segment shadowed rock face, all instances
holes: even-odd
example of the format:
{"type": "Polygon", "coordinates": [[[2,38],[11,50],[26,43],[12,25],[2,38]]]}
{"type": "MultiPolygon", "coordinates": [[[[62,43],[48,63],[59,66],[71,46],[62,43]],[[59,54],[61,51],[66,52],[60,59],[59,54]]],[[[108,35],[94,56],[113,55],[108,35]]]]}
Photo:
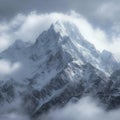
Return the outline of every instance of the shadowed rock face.
{"type": "Polygon", "coordinates": [[[13,83],[11,79],[9,82],[5,83],[1,83],[0,88],[0,103],[1,105],[5,103],[6,102],[10,103],[11,102],[14,100],[15,94],[15,88],[13,83]]]}
{"type": "Polygon", "coordinates": [[[12,75],[7,78],[9,80],[0,80],[0,102],[2,106],[6,103],[12,103],[16,97],[21,98],[23,108],[32,118],[36,119],[41,115],[49,110],[54,107],[62,107],[70,101],[76,101],[85,95],[89,95],[98,98],[106,107],[106,109],[113,109],[119,107],[120,103],[120,75],[119,64],[114,58],[112,54],[106,51],[104,51],[101,53],[90,43],[85,40],[74,26],[69,24],[63,24],[65,28],[64,32],[66,32],[67,36],[65,36],[61,28],[61,25],[53,25],[51,27],[48,31],[46,31],[41,34],[33,45],[26,46],[26,44],[19,42],[15,43],[13,47],[7,48],[9,49],[0,54],[0,59],[7,59],[13,62],[18,62],[18,61],[22,64],[22,68],[17,72],[17,75],[12,75]],[[58,27],[56,31],[56,26],[58,27]]]}
{"type": "Polygon", "coordinates": [[[30,103],[35,106],[33,108],[32,110],[32,107],[29,108],[30,105],[26,106],[27,109],[33,111],[29,111],[33,118],[40,116],[40,115],[54,107],[61,107],[65,105],[74,97],[79,99],[84,95],[88,94],[94,96],[99,97],[98,94],[104,92],[104,90],[100,88],[105,88],[106,83],[104,77],[102,78],[95,73],[100,71],[96,69],[92,66],[93,65],[87,64],[82,66],[78,69],[84,70],[83,71],[85,75],[90,74],[89,79],[83,78],[85,77],[79,77],[78,75],[78,79],[75,83],[75,81],[70,81],[68,77],[65,72],[65,71],[60,72],[55,78],[51,79],[50,83],[49,83],[40,90],[41,91],[33,90],[32,93],[28,95],[30,96],[24,96],[27,98],[25,103],[30,103]],[[91,71],[88,73],[87,72],[88,69],[91,71]]]}

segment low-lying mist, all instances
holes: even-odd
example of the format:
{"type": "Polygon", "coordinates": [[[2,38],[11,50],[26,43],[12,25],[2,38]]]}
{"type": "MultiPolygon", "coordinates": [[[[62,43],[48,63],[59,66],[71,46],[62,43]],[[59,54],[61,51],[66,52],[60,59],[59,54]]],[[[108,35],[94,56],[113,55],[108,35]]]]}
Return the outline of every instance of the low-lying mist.
{"type": "MultiPolygon", "coordinates": [[[[53,109],[51,110],[47,113],[43,115],[39,118],[36,120],[120,120],[120,110],[118,109],[119,110],[106,111],[102,105],[96,100],[90,97],[83,97],[83,98],[78,101],[79,102],[73,103],[68,103],[65,107],[61,108],[53,109]]],[[[22,108],[21,104],[21,100],[16,99],[15,101],[10,104],[4,105],[4,106],[0,108],[0,120],[32,120],[34,119],[30,119],[30,115],[29,117],[22,108]]]]}
{"type": "Polygon", "coordinates": [[[43,115],[42,119],[39,120],[120,120],[120,110],[115,110],[107,112],[102,106],[103,105],[99,106],[101,105],[97,101],[90,97],[85,97],[83,98],[76,103],[70,103],[63,108],[61,109],[52,110],[47,114],[49,115],[43,115]]]}
{"type": "Polygon", "coordinates": [[[30,120],[28,115],[27,115],[23,109],[23,106],[21,104],[22,102],[20,98],[16,98],[13,102],[9,103],[5,102],[7,103],[3,103],[5,104],[1,106],[0,109],[0,120],[30,120]]]}

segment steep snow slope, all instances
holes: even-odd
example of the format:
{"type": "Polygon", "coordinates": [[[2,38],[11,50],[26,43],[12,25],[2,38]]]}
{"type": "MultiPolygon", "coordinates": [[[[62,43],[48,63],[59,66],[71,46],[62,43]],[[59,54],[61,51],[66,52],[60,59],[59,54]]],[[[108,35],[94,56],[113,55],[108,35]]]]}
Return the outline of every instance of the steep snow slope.
{"type": "Polygon", "coordinates": [[[109,77],[111,73],[119,68],[119,63],[115,59],[112,54],[107,51],[104,51],[101,53],[90,43],[86,40],[84,38],[80,33],[76,26],[70,23],[62,22],[58,22],[50,26],[48,30],[43,32],[37,39],[33,45],[29,45],[20,41],[15,42],[13,46],[10,47],[6,50],[0,54],[0,59],[8,60],[13,63],[15,62],[19,62],[21,66],[16,72],[4,77],[1,81],[3,81],[1,85],[1,89],[5,88],[2,86],[8,86],[6,90],[1,90],[1,101],[8,101],[9,97],[12,102],[16,95],[17,96],[21,97],[25,108],[31,115],[36,116],[55,105],[63,105],[67,103],[72,97],[76,97],[80,98],[81,95],[86,94],[91,94],[95,96],[99,96],[98,93],[102,93],[108,82],[110,78],[109,77]],[[10,93],[7,91],[11,91],[10,93]]]}
{"type": "MultiPolygon", "coordinates": [[[[42,33],[37,39],[34,45],[32,45],[28,47],[25,44],[25,43],[18,41],[12,46],[1,54],[0,57],[6,59],[7,59],[13,62],[17,61],[21,63],[21,65],[26,66],[25,68],[21,70],[24,77],[29,77],[28,73],[29,74],[31,75],[35,70],[39,69],[40,64],[42,65],[41,67],[42,73],[46,69],[45,66],[44,64],[43,66],[43,62],[46,64],[47,61],[51,59],[53,61],[52,59],[56,59],[54,61],[55,62],[57,63],[50,63],[52,66],[52,64],[55,66],[51,69],[58,67],[59,61],[61,60],[57,60],[57,58],[53,58],[60,55],[61,55],[63,61],[62,61],[64,64],[70,62],[68,61],[72,61],[80,65],[83,64],[87,63],[91,63],[93,66],[106,73],[107,74],[109,74],[115,70],[118,66],[117,62],[112,55],[112,54],[106,51],[104,51],[101,53],[90,43],[83,38],[80,33],[76,26],[70,23],[66,23],[58,22],[51,26],[49,30],[42,33]],[[109,59],[109,63],[108,61],[109,59]],[[111,67],[110,65],[111,63],[111,67]]],[[[47,70],[52,68],[50,67],[50,65],[47,70]]],[[[17,78],[18,80],[18,75],[17,78]]]]}

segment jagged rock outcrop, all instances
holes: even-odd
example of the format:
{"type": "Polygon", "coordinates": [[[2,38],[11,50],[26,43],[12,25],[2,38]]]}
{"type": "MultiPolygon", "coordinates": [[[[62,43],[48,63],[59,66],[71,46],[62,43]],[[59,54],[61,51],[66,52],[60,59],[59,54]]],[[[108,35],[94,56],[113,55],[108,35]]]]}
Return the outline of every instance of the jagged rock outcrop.
{"type": "Polygon", "coordinates": [[[120,64],[119,64],[111,53],[107,51],[100,52],[90,43],[86,40],[84,38],[80,33],[76,26],[72,24],[64,22],[59,24],[59,22],[51,26],[49,30],[43,32],[37,39],[35,43],[31,45],[27,45],[19,41],[18,41],[12,46],[0,54],[0,59],[6,59],[13,63],[15,62],[19,62],[21,66],[16,72],[2,79],[8,79],[0,83],[0,103],[4,105],[4,101],[12,102],[16,96],[21,98],[23,107],[27,112],[32,117],[36,118],[53,107],[59,106],[59,107],[63,106],[70,101],[73,101],[73,98],[80,99],[84,95],[90,95],[98,98],[109,108],[114,108],[120,105],[119,85],[120,73],[118,69],[120,68],[120,64]],[[114,73],[111,75],[112,71],[114,73]],[[13,79],[10,81],[11,77],[13,79]]]}

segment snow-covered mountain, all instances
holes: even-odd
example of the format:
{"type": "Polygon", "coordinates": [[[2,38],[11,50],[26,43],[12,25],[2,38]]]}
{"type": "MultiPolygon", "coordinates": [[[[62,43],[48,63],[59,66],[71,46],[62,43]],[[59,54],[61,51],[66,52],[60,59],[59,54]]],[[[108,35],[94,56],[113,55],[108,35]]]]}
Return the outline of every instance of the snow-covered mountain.
{"type": "Polygon", "coordinates": [[[1,104],[7,103],[11,103],[17,97],[21,98],[25,110],[32,116],[38,116],[48,110],[52,107],[59,105],[59,106],[64,105],[68,102],[75,98],[79,99],[83,95],[89,94],[100,98],[103,102],[107,104],[107,101],[113,101],[108,103],[113,105],[114,100],[119,100],[118,99],[119,93],[119,85],[119,72],[120,64],[114,57],[111,53],[105,50],[102,53],[99,51],[81,35],[77,27],[73,24],[66,22],[58,22],[52,25],[47,31],[45,31],[39,36],[34,44],[30,44],[22,42],[23,41],[18,40],[11,46],[6,50],[0,54],[0,59],[8,60],[12,63],[20,63],[20,66],[18,70],[11,74],[1,77],[0,92],[0,100],[1,104]],[[111,98],[114,92],[115,99],[111,98]],[[111,89],[113,91],[111,94],[111,89]]]}

